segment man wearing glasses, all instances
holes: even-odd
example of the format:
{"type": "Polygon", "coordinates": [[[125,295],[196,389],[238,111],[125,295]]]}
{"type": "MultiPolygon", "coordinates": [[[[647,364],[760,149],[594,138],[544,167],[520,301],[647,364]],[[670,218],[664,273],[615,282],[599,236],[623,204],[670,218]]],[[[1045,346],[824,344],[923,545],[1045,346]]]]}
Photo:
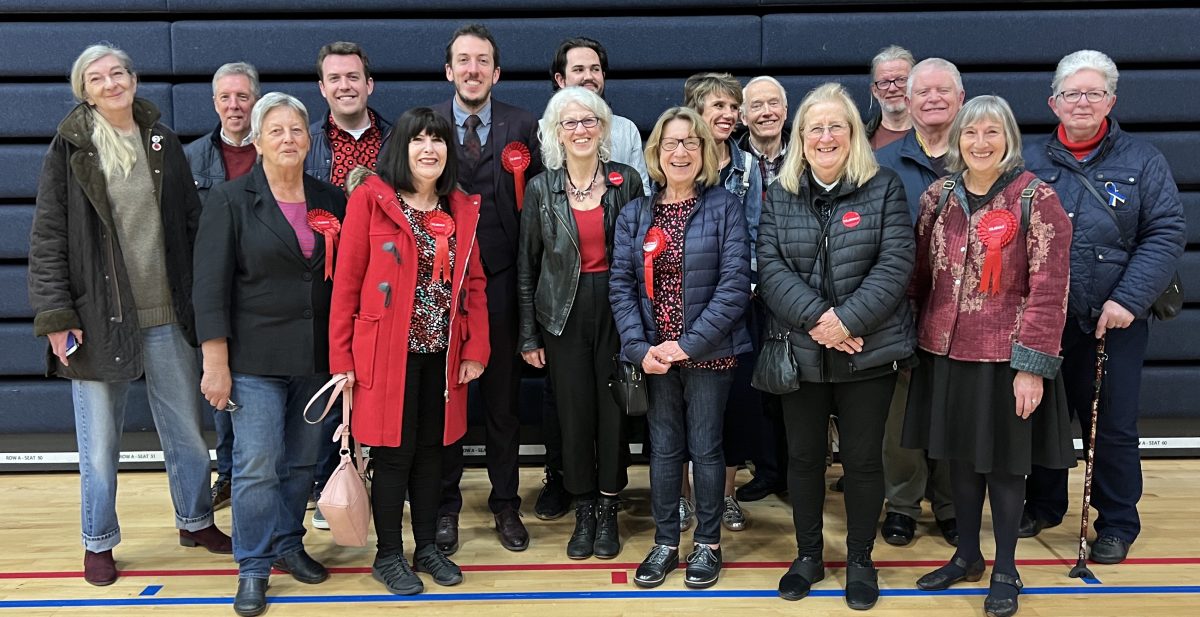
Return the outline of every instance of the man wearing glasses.
{"type": "Polygon", "coordinates": [[[915,59],[907,49],[896,45],[892,45],[883,49],[871,61],[871,94],[874,102],[878,102],[880,110],[879,115],[873,115],[866,125],[867,135],[873,149],[877,150],[904,137],[908,133],[912,126],[905,97],[907,84],[915,59]]]}
{"type": "MultiPolygon", "coordinates": [[[[937,179],[946,175],[945,156],[949,149],[949,133],[951,126],[965,99],[960,73],[952,63],[940,58],[929,58],[916,64],[909,73],[905,100],[913,128],[900,139],[879,150],[876,155],[879,164],[897,172],[901,176],[914,224],[919,212],[919,197],[937,179]]],[[[914,538],[923,498],[931,487],[933,511],[939,530],[948,543],[956,546],[958,539],[957,523],[951,495],[948,466],[930,465],[923,451],[902,448],[900,444],[910,377],[908,371],[900,371],[886,426],[883,448],[886,506],[886,515],[880,532],[886,542],[896,546],[907,546],[914,538]]]]}

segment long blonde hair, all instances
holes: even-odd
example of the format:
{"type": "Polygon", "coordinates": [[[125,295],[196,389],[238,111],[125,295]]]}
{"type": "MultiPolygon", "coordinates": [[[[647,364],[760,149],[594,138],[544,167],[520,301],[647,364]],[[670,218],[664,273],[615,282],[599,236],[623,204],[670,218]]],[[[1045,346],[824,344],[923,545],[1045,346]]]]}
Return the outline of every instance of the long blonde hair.
{"type": "Polygon", "coordinates": [[[821,85],[809,92],[799,106],[791,137],[792,146],[788,150],[779,177],[782,186],[791,193],[798,193],[802,184],[801,180],[808,164],[804,156],[805,123],[807,114],[817,105],[823,103],[834,103],[842,108],[850,128],[850,151],[843,174],[844,178],[860,186],[875,176],[879,168],[867,138],[860,114],[844,87],[838,83],[830,82],[821,85]]]}
{"type": "MultiPolygon", "coordinates": [[[[137,159],[138,150],[120,135],[117,130],[90,104],[88,109],[92,122],[91,138],[99,156],[101,168],[107,178],[128,178],[137,159]]],[[[96,44],[88,47],[75,59],[70,74],[70,83],[73,95],[78,102],[87,103],[84,73],[91,64],[107,56],[114,56],[130,75],[131,79],[136,78],[130,57],[124,51],[107,44],[96,44]]]]}

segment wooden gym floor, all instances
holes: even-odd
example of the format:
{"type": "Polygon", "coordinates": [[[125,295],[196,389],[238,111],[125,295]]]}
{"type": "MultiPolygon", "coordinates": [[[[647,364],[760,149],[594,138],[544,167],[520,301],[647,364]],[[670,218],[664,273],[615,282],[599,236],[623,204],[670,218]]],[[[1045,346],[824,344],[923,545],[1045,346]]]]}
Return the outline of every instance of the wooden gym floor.
{"type": "MultiPolygon", "coordinates": [[[[830,573],[809,598],[793,603],[778,599],[774,589],[795,551],[789,507],[777,497],[745,504],[751,523],[744,532],[723,534],[725,569],[718,585],[707,591],[686,590],[680,569],[656,590],[640,590],[628,579],[652,543],[653,525],[649,516],[647,469],[640,466],[631,469],[630,508],[620,514],[624,547],[618,559],[573,561],[565,557],[565,543],[573,527],[573,515],[551,522],[539,521],[530,513],[540,485],[540,469],[522,469],[525,522],[532,536],[530,550],[514,554],[499,547],[486,507],[487,479],[483,469],[469,469],[463,481],[467,504],[462,515],[461,548],[454,558],[465,570],[466,581],[457,587],[439,588],[424,575],[427,593],[406,597],[388,595],[368,574],[374,548],[344,548],[333,545],[326,532],[310,531],[306,538],[307,551],[331,568],[333,576],[320,586],[303,585],[282,574],[272,575],[268,615],[332,615],[344,610],[358,617],[405,609],[409,614],[494,616],[499,615],[680,615],[711,611],[732,615],[804,614],[813,616],[853,614],[842,599],[845,528],[841,495],[829,492],[826,507],[826,561],[830,573]]],[[[0,615],[116,615],[162,613],[174,615],[233,615],[230,604],[236,587],[236,566],[229,557],[178,546],[163,472],[130,472],[121,474],[118,503],[124,540],[114,551],[122,576],[112,587],[94,588],[81,579],[82,557],[78,525],[78,477],[69,473],[0,475],[3,515],[0,519],[0,615]]],[[[1200,460],[1147,460],[1145,464],[1146,493],[1141,503],[1144,531],[1124,565],[1092,565],[1097,580],[1083,581],[1065,576],[1075,559],[1078,514],[1018,546],[1019,569],[1026,584],[1019,614],[1029,617],[1177,616],[1200,615],[1200,546],[1196,513],[1200,499],[1200,460]]],[[[917,577],[947,560],[953,551],[940,537],[927,510],[912,545],[900,549],[877,541],[875,555],[884,596],[871,614],[933,617],[981,614],[987,579],[939,593],[918,592],[913,585],[917,577]]],[[[230,510],[222,509],[216,517],[220,528],[230,531],[230,510]]],[[[1082,465],[1073,474],[1075,504],[1080,500],[1082,465]]],[[[984,552],[991,556],[990,528],[985,508],[984,552]]],[[[737,483],[750,479],[743,470],[737,483]]]]}

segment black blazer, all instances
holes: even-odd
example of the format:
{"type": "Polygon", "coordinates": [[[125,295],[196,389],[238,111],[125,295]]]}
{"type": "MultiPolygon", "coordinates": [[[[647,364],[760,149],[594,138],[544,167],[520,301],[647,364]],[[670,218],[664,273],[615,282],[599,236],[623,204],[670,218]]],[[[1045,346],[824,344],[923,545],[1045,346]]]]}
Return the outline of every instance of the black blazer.
{"type": "MultiPolygon", "coordinates": [[[[324,278],[326,254],[323,237],[317,234],[312,258],[303,258],[296,235],[274,199],[260,162],[248,175],[214,187],[207,197],[195,243],[195,276],[193,299],[199,341],[228,338],[230,370],[257,375],[310,375],[328,372],[328,321],[332,282],[324,278]]],[[[346,199],[342,190],[305,174],[304,189],[308,210],[323,209],[344,220],[346,199]]]]}
{"type": "MultiPolygon", "coordinates": [[[[468,194],[494,195],[493,200],[485,200],[480,209],[493,212],[481,212],[481,223],[477,232],[482,261],[488,276],[488,303],[490,312],[516,311],[516,261],[520,220],[512,173],[503,169],[500,153],[504,146],[513,141],[524,143],[531,152],[531,163],[524,175],[527,182],[544,171],[537,134],[538,126],[537,119],[528,111],[493,99],[491,103],[492,120],[487,145],[493,146],[489,178],[492,186],[478,186],[480,176],[471,179],[460,163],[458,183],[468,194]],[[498,221],[498,225],[488,225],[487,221],[498,221]]],[[[457,141],[452,98],[432,107],[450,122],[456,138],[456,153],[462,157],[462,147],[457,141]]]]}

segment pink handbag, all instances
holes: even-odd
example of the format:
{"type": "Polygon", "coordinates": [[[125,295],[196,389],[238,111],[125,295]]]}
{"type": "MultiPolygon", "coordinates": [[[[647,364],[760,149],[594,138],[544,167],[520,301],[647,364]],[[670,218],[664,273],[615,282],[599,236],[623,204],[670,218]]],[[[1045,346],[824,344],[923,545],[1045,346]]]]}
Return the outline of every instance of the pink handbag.
{"type": "Polygon", "coordinates": [[[361,446],[356,446],[357,464],[350,446],[350,421],[352,402],[352,390],[344,390],[345,376],[336,376],[325,384],[310,400],[305,409],[304,418],[310,424],[317,424],[328,414],[339,394],[342,398],[342,422],[332,438],[335,442],[340,441],[341,460],[330,476],[320,496],[318,507],[328,523],[335,543],[339,545],[359,547],[366,546],[371,518],[370,498],[366,486],[367,459],[363,456],[361,446]],[[322,415],[315,420],[308,419],[308,410],[319,397],[332,387],[322,415]]]}

